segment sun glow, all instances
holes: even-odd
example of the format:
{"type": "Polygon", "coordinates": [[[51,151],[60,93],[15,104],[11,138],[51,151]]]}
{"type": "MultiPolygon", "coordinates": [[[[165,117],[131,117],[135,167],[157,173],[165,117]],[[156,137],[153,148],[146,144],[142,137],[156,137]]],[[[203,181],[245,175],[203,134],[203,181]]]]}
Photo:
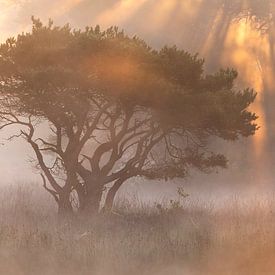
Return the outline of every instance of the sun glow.
{"type": "Polygon", "coordinates": [[[265,97],[266,93],[269,88],[266,79],[270,78],[272,70],[271,69],[270,44],[267,35],[263,35],[253,28],[252,24],[248,20],[243,20],[239,22],[232,23],[228,31],[224,44],[224,51],[222,59],[222,64],[230,64],[238,70],[241,76],[242,81],[241,85],[246,86],[253,87],[256,91],[258,93],[256,101],[253,105],[252,109],[259,117],[257,123],[260,127],[253,139],[254,144],[253,149],[257,159],[264,158],[263,154],[264,154],[268,140],[267,126],[267,122],[265,110],[265,97]]]}

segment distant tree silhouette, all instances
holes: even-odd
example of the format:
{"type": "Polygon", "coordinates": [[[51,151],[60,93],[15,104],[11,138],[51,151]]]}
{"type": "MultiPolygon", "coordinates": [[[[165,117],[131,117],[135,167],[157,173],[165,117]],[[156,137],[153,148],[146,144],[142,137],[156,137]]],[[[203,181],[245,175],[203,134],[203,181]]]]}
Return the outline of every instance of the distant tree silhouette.
{"type": "Polygon", "coordinates": [[[12,125],[20,126],[19,134],[12,137],[23,137],[32,147],[42,174],[45,189],[52,195],[58,204],[60,214],[72,213],[73,209],[70,197],[72,192],[77,192],[80,213],[94,213],[98,211],[102,201],[103,193],[107,192],[104,210],[109,211],[112,207],[115,195],[121,186],[129,179],[135,177],[143,177],[149,179],[172,179],[185,177],[192,166],[207,173],[214,167],[226,167],[227,162],[225,156],[209,151],[208,142],[210,137],[215,136],[225,140],[236,140],[242,136],[246,137],[254,134],[257,128],[255,123],[256,115],[246,110],[256,97],[253,90],[236,91],[233,86],[238,72],[229,69],[220,71],[212,75],[203,75],[203,60],[175,47],[165,47],[160,50],[151,49],[142,39],[128,36],[114,26],[102,32],[98,26],[94,28],[88,27],[83,31],[73,30],[68,25],[56,28],[50,20],[48,25],[43,25],[40,20],[33,19],[33,28],[31,33],[22,34],[8,40],[0,46],[0,74],[1,110],[2,128],[12,125]],[[44,137],[39,129],[43,127],[47,130],[49,136],[44,137]]]}

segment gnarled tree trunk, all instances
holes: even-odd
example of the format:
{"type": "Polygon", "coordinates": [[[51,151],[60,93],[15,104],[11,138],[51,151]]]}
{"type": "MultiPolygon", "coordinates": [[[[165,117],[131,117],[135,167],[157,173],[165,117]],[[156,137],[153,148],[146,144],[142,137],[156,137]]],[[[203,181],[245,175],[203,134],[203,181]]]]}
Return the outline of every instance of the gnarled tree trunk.
{"type": "Polygon", "coordinates": [[[96,183],[92,180],[91,180],[87,183],[86,181],[85,185],[86,189],[84,193],[82,192],[78,195],[79,197],[80,206],[79,211],[81,215],[88,216],[93,216],[98,214],[99,212],[103,191],[102,185],[98,182],[96,183]]]}
{"type": "Polygon", "coordinates": [[[65,193],[59,194],[58,205],[58,215],[63,218],[66,218],[72,216],[73,212],[73,208],[71,204],[70,197],[70,193],[69,193],[65,191],[63,192],[65,193]]]}
{"type": "Polygon", "coordinates": [[[111,212],[113,207],[115,197],[117,193],[117,192],[121,186],[125,181],[127,179],[122,178],[120,179],[118,179],[109,190],[106,197],[105,203],[103,209],[104,212],[111,212]]]}

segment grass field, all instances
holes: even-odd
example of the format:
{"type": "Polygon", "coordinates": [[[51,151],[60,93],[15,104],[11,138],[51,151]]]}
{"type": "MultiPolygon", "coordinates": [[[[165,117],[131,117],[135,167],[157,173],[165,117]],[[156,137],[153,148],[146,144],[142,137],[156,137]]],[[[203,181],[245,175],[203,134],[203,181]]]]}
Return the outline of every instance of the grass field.
{"type": "Polygon", "coordinates": [[[13,188],[9,189],[2,187],[0,207],[0,274],[63,274],[122,275],[126,274],[137,275],[179,275],[207,274],[220,275],[226,274],[261,275],[275,274],[275,206],[272,199],[255,198],[251,201],[242,202],[241,198],[234,197],[218,209],[211,203],[200,204],[189,197],[181,208],[174,202],[169,210],[159,206],[153,207],[143,204],[121,200],[116,204],[116,214],[99,217],[95,220],[75,220],[63,222],[57,220],[54,210],[47,201],[47,197],[37,194],[29,188],[13,188]]]}

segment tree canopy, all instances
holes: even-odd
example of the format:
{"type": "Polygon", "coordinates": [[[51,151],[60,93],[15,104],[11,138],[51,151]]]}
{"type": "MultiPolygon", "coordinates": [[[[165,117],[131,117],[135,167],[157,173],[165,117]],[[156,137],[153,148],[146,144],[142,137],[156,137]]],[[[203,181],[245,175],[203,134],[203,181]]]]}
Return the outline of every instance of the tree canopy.
{"type": "Polygon", "coordinates": [[[107,192],[105,208],[110,210],[116,193],[120,186],[130,178],[138,176],[150,179],[169,179],[185,177],[192,166],[208,173],[213,167],[226,167],[226,156],[208,150],[209,137],[217,137],[227,140],[236,140],[242,136],[247,137],[254,134],[257,128],[255,123],[256,115],[248,110],[249,105],[255,100],[255,92],[250,89],[240,91],[235,88],[234,83],[238,73],[232,69],[223,69],[212,75],[205,74],[203,68],[204,62],[197,54],[193,55],[174,46],[170,47],[166,46],[159,50],[153,49],[137,36],[131,37],[114,26],[102,31],[98,25],[94,28],[88,27],[84,30],[72,30],[69,25],[61,27],[54,26],[51,20],[48,25],[43,25],[41,21],[33,18],[33,27],[31,33],[23,33],[14,38],[10,38],[0,46],[0,72],[1,114],[2,128],[15,124],[21,127],[18,135],[24,138],[33,148],[41,171],[45,188],[52,194],[59,206],[61,212],[72,211],[70,196],[72,191],[77,191],[79,203],[79,211],[97,212],[104,192],[107,192]],[[45,138],[40,136],[37,130],[39,124],[48,128],[49,135],[45,138]],[[54,158],[51,164],[45,157],[49,152],[54,158]]]}

